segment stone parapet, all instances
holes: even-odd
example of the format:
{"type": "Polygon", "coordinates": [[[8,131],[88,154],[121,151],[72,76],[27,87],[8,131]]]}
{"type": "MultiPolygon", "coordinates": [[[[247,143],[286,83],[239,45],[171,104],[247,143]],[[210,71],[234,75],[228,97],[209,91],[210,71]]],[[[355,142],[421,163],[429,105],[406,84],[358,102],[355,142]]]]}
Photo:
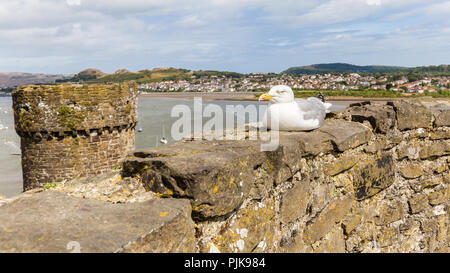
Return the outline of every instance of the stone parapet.
{"type": "MultiPolygon", "coordinates": [[[[146,190],[154,193],[154,200],[132,204],[105,204],[83,199],[67,198],[69,206],[62,208],[69,216],[73,214],[85,220],[66,224],[53,221],[44,234],[60,229],[64,243],[73,230],[89,229],[92,235],[89,240],[105,246],[97,251],[182,252],[382,252],[448,252],[450,136],[449,120],[450,104],[447,99],[398,100],[390,103],[357,103],[340,112],[331,113],[321,128],[310,132],[280,132],[280,146],[274,151],[261,151],[261,141],[244,139],[232,141],[186,140],[173,145],[130,152],[122,166],[121,177],[142,183],[146,190]],[[116,246],[126,241],[135,242],[121,248],[111,247],[103,241],[113,232],[107,227],[86,218],[93,217],[82,208],[87,208],[107,218],[115,216],[121,221],[111,220],[111,227],[134,227],[117,236],[116,246]],[[140,227],[163,223],[143,240],[131,239],[141,236],[140,227]],[[161,217],[180,215],[162,223],[157,216],[161,217]],[[179,212],[172,215],[172,208],[179,212]]],[[[36,239],[41,227],[31,224],[40,211],[61,206],[52,204],[52,199],[64,204],[63,197],[42,194],[42,198],[33,198],[18,202],[2,201],[0,205],[0,222],[4,228],[0,232],[0,250],[8,252],[41,251],[36,239]],[[22,229],[15,224],[15,217],[26,227],[22,229]],[[21,202],[28,202],[25,215],[21,202]],[[33,247],[21,247],[15,242],[19,240],[25,245],[33,247]],[[39,200],[48,200],[46,206],[39,200]]],[[[45,241],[46,249],[55,249],[57,241],[45,241]]]]}
{"type": "Polygon", "coordinates": [[[21,136],[21,143],[24,189],[26,190],[52,183],[65,181],[80,177],[97,175],[104,173],[118,165],[128,152],[134,149],[134,130],[137,120],[137,85],[132,82],[122,84],[96,85],[85,85],[73,84],[29,86],[21,87],[13,91],[13,106],[16,132],[21,136]]]}
{"type": "Polygon", "coordinates": [[[132,83],[125,83],[121,84],[100,84],[90,85],[72,84],[50,85],[35,85],[20,87],[12,92],[15,123],[15,128],[19,135],[32,135],[36,137],[46,138],[47,134],[58,133],[63,136],[66,131],[75,134],[79,131],[90,134],[93,130],[97,131],[119,129],[129,127],[137,122],[137,85],[132,83]]]}

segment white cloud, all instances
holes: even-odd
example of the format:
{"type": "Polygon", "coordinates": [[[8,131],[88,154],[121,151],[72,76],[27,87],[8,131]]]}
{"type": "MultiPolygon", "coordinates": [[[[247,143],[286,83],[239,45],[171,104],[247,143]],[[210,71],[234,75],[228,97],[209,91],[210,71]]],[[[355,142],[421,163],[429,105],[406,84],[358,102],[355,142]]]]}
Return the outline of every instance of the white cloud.
{"type": "Polygon", "coordinates": [[[81,0],[66,0],[67,4],[70,6],[74,6],[74,5],[78,6],[81,5],[81,0]]]}
{"type": "Polygon", "coordinates": [[[377,6],[381,5],[382,1],[381,3],[381,0],[367,0],[367,4],[370,6],[375,6],[373,5],[377,6]]]}
{"type": "MultiPolygon", "coordinates": [[[[22,68],[29,71],[42,66],[41,61],[47,57],[58,62],[52,72],[77,72],[80,66],[96,66],[111,71],[128,65],[143,68],[155,66],[184,66],[195,63],[219,69],[226,64],[238,71],[248,70],[252,67],[262,72],[261,64],[266,65],[266,70],[272,71],[270,61],[294,60],[293,56],[306,49],[311,58],[319,56],[310,52],[317,51],[323,59],[327,56],[325,51],[351,55],[355,52],[369,52],[402,48],[406,52],[417,52],[421,49],[430,51],[429,56],[440,54],[435,48],[448,52],[448,38],[443,37],[443,30],[450,28],[450,2],[442,0],[256,0],[66,0],[1,0],[0,8],[0,59],[19,60],[22,68]],[[57,71],[63,66],[67,71],[57,71]]],[[[15,70],[17,62],[0,62],[0,70],[15,70]]]]}
{"type": "Polygon", "coordinates": [[[199,18],[199,16],[195,15],[189,15],[182,18],[182,19],[178,21],[178,24],[183,27],[194,27],[203,26],[207,24],[207,22],[199,18]]]}

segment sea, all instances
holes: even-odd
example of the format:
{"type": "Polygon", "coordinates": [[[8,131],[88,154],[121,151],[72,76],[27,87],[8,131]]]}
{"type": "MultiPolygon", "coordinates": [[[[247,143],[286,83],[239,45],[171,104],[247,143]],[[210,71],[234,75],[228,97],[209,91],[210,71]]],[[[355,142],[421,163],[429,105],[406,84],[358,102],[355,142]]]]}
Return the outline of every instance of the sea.
{"type": "MultiPolygon", "coordinates": [[[[138,100],[138,122],[136,128],[142,130],[136,130],[136,149],[141,149],[173,144],[177,141],[171,137],[171,131],[172,127],[176,121],[181,118],[178,116],[172,116],[173,109],[189,109],[193,118],[195,111],[199,111],[198,103],[194,108],[194,99],[172,98],[156,98],[140,97],[138,100]],[[164,137],[167,141],[167,144],[162,144],[160,140],[164,137]]],[[[23,188],[20,150],[20,138],[16,133],[14,127],[14,119],[12,109],[12,97],[0,97],[0,195],[8,197],[12,197],[22,192],[23,188]]],[[[202,100],[201,109],[203,110],[210,105],[218,106],[225,112],[228,107],[242,105],[244,109],[248,105],[255,105],[259,112],[263,112],[267,104],[262,102],[252,101],[210,100],[202,100]]],[[[330,102],[333,103],[332,111],[344,109],[350,102],[330,102]]],[[[239,112],[240,107],[234,107],[238,110],[235,115],[236,119],[243,118],[244,114],[239,112]]],[[[203,124],[212,118],[210,117],[203,117],[203,124]]],[[[244,122],[248,122],[248,120],[240,120],[244,122]]]]}

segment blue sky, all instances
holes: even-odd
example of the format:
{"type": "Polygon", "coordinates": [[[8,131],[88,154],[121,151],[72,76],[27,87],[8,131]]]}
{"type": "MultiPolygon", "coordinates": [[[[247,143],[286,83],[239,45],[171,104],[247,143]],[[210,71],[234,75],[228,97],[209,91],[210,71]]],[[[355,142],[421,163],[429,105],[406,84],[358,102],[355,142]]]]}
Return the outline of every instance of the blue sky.
{"type": "Polygon", "coordinates": [[[83,69],[93,67],[109,73],[122,67],[134,71],[159,67],[175,67],[191,69],[209,69],[242,72],[279,72],[289,67],[319,63],[344,62],[361,65],[373,64],[410,66],[450,64],[450,1],[433,0],[216,0],[1,0],[0,5],[0,71],[7,72],[77,73],[83,69]]]}

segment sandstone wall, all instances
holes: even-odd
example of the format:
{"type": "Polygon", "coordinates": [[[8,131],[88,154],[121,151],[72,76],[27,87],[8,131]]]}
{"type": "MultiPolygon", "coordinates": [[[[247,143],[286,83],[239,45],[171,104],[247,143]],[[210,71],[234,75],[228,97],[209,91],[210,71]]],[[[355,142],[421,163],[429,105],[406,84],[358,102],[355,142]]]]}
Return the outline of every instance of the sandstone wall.
{"type": "Polygon", "coordinates": [[[359,103],[329,117],[320,129],[309,132],[281,132],[279,149],[272,152],[260,152],[260,140],[221,141],[191,140],[169,146],[133,152],[124,163],[123,175],[139,178],[146,188],[164,198],[178,198],[190,200],[195,227],[195,246],[197,252],[448,252],[448,233],[450,138],[450,105],[448,100],[423,99],[419,100],[400,100],[383,104],[359,103]]]}
{"type": "Polygon", "coordinates": [[[79,85],[73,84],[29,86],[19,88],[13,92],[13,106],[16,132],[21,136],[22,159],[24,190],[41,187],[48,183],[62,182],[76,178],[100,174],[112,170],[134,147],[134,128],[137,121],[137,85],[130,83],[124,84],[98,85],[79,85]]]}

